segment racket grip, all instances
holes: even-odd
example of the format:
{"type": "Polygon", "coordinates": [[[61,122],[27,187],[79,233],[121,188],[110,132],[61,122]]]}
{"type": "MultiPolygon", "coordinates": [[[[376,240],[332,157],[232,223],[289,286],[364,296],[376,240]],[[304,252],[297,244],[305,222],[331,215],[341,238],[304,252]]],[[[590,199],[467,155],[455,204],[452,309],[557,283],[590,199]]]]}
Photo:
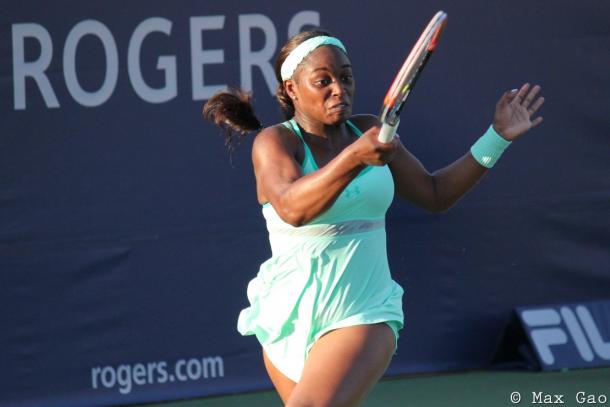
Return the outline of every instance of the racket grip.
{"type": "Polygon", "coordinates": [[[383,143],[387,143],[391,142],[394,137],[395,134],[399,124],[399,122],[395,124],[397,125],[392,125],[385,123],[383,123],[383,124],[378,137],[378,140],[383,143]]]}

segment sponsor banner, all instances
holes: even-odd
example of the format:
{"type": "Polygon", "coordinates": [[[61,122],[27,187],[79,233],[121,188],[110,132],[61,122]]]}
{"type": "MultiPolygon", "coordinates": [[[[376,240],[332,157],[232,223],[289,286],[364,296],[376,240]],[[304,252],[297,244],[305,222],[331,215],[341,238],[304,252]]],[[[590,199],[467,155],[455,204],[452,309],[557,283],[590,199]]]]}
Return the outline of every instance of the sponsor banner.
{"type": "Polygon", "coordinates": [[[610,366],[610,300],[602,301],[562,304],[517,308],[517,313],[531,345],[543,370],[557,370],[565,368],[577,368],[601,366],[610,366]]]}

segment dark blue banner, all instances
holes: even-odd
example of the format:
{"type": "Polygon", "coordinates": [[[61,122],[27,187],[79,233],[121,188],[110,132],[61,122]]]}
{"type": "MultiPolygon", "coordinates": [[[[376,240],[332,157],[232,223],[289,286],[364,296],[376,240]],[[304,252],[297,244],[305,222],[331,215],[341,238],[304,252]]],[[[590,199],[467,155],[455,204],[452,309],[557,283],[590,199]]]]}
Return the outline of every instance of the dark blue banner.
{"type": "Polygon", "coordinates": [[[432,172],[462,156],[491,123],[495,103],[503,92],[527,82],[540,84],[547,101],[541,110],[545,122],[513,144],[484,180],[445,215],[428,214],[405,202],[395,201],[387,217],[389,257],[393,278],[404,287],[405,327],[388,374],[487,367],[511,312],[518,305],[574,302],[607,298],[610,291],[610,167],[608,163],[610,64],[610,3],[602,1],[432,2],[211,2],[109,1],[96,3],[62,1],[3,2],[0,23],[0,203],[0,406],[40,406],[115,405],[270,388],[256,338],[239,336],[236,327],[238,312],[247,306],[246,285],[271,253],[250,163],[250,138],[239,147],[231,165],[218,130],[201,119],[202,105],[214,92],[233,84],[253,91],[256,112],[266,126],[283,120],[273,94],[277,85],[272,71],[275,55],[291,34],[321,24],[343,40],[350,54],[356,83],[355,113],[377,113],[392,78],[428,20],[440,8],[450,16],[443,38],[403,111],[399,133],[404,144],[432,172]]]}
{"type": "Polygon", "coordinates": [[[583,303],[561,304],[531,307],[517,307],[517,314],[542,369],[547,370],[557,370],[565,368],[578,368],[602,366],[610,365],[610,300],[583,303]]]}

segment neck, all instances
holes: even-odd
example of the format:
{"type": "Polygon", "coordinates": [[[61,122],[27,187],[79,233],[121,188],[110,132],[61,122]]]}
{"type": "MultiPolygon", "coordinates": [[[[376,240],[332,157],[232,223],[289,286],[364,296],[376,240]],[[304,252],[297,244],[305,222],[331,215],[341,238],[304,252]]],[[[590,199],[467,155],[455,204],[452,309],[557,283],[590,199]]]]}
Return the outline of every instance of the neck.
{"type": "Polygon", "coordinates": [[[334,140],[338,140],[343,137],[346,131],[346,127],[343,122],[337,125],[327,125],[321,122],[314,120],[298,111],[295,111],[294,119],[304,131],[313,136],[328,140],[329,143],[332,147],[334,140]]]}

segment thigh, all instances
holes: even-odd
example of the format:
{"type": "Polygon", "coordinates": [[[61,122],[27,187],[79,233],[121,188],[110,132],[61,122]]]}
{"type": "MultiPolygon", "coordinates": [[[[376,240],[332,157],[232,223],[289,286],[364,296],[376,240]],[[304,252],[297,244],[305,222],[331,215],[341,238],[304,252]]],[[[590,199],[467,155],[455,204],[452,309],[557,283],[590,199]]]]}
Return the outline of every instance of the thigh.
{"type": "Polygon", "coordinates": [[[287,406],[319,406],[350,407],[359,405],[381,377],[387,368],[394,352],[395,341],[393,331],[386,323],[353,326],[334,330],[321,337],[313,346],[306,362],[301,379],[293,391],[287,406]]]}
{"type": "Polygon", "coordinates": [[[296,383],[287,377],[278,370],[273,364],[267,356],[263,349],[263,356],[265,367],[272,382],[284,404],[287,403],[290,396],[292,392],[296,385],[296,383]]]}

